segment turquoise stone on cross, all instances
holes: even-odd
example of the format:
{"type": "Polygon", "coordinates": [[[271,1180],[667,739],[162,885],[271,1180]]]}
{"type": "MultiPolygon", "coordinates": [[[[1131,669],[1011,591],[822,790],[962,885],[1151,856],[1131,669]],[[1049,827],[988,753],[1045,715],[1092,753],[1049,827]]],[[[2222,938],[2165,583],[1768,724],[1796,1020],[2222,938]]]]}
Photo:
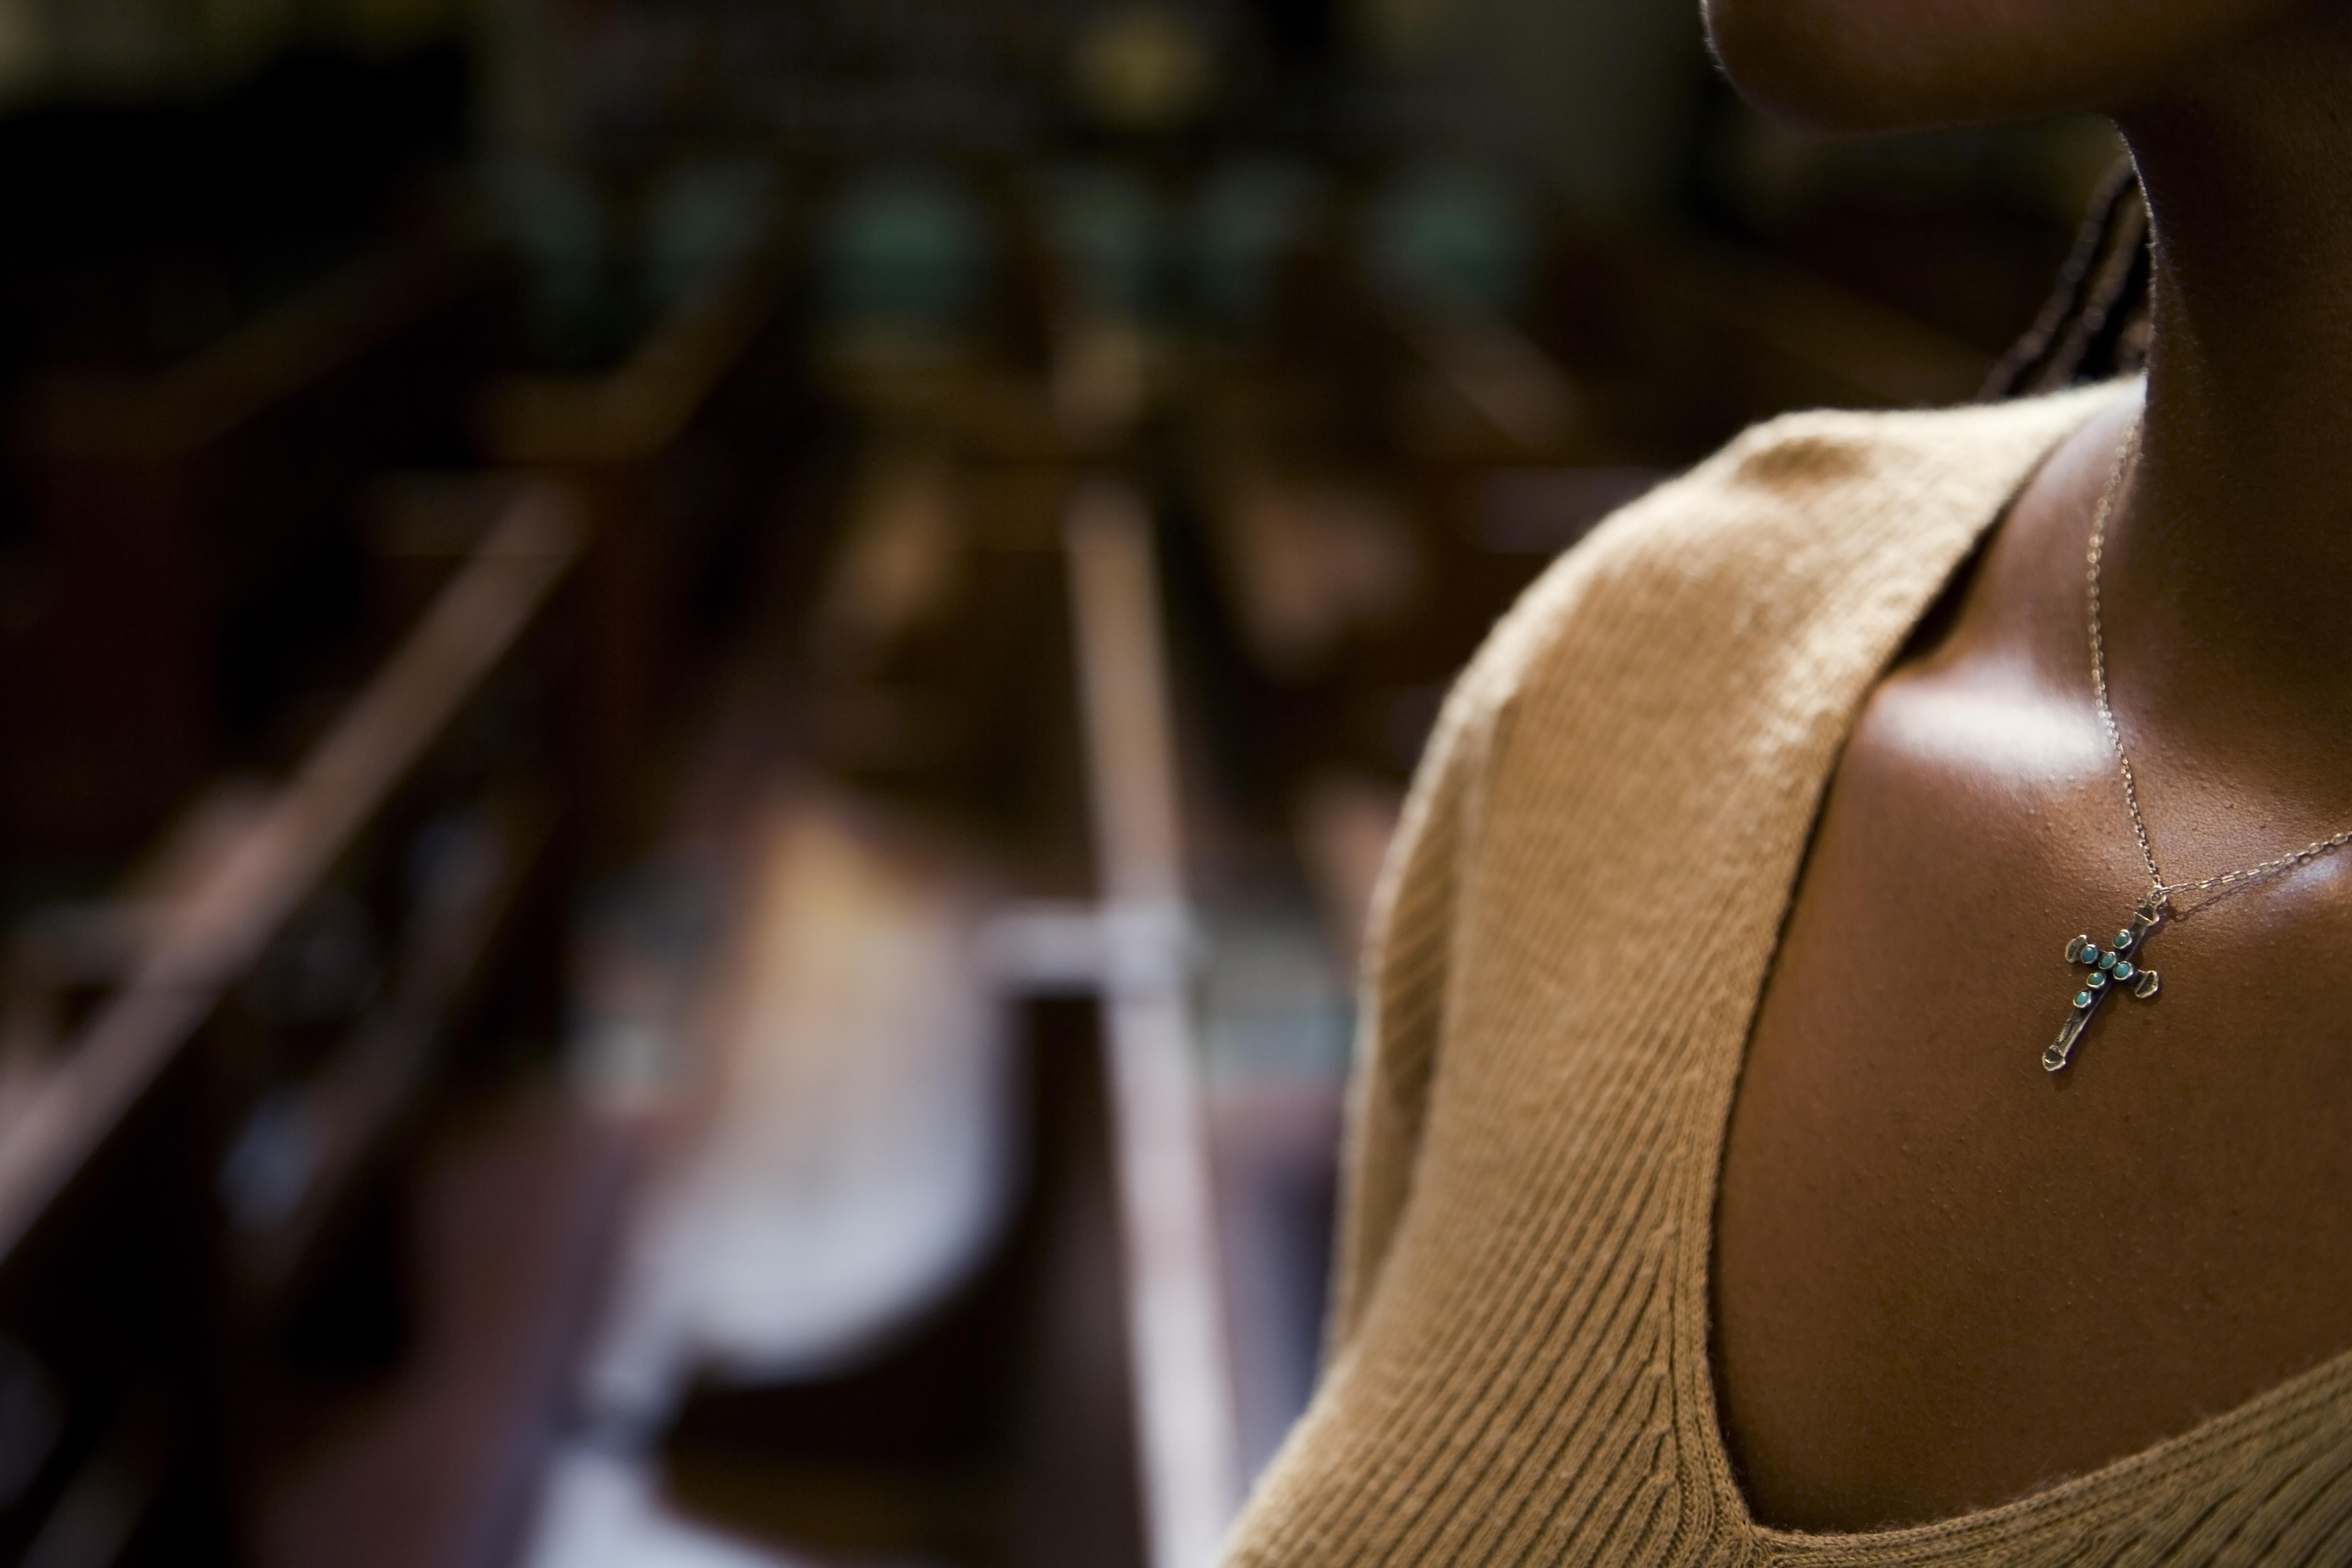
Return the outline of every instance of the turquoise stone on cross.
{"type": "Polygon", "coordinates": [[[2108,992],[2127,988],[2141,1000],[2155,996],[2160,984],[2158,973],[2137,964],[2144,941],[2162,921],[2161,904],[2154,895],[2136,911],[2128,927],[2116,932],[2110,946],[2104,950],[2087,935],[2077,935],[2067,943],[2064,956],[2069,963],[2085,965],[2088,971],[2072,1002],[2071,1010],[2054,1042],[2042,1053],[2042,1066],[2053,1074],[2068,1066],[2069,1055],[2108,992]]]}

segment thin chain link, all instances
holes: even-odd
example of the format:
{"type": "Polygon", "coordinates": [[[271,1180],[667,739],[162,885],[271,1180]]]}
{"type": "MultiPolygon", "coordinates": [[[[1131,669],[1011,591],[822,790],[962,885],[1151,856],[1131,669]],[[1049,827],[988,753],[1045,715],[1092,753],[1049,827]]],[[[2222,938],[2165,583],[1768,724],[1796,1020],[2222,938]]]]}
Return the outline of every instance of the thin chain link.
{"type": "Polygon", "coordinates": [[[2095,510],[2087,550],[2088,625],[2092,672],[2098,711],[2119,771],[2125,802],[2150,885],[2149,906],[2160,909],[2175,895],[2221,889],[2305,862],[2352,842],[2352,826],[2273,859],[2192,881],[2167,884],[2159,869],[2137,797],[2133,767],[2124,747],[2110,701],[2105,658],[2101,581],[2105,532],[2116,503],[2138,452],[2142,426],[2136,420],[2118,454],[2095,510]]]}

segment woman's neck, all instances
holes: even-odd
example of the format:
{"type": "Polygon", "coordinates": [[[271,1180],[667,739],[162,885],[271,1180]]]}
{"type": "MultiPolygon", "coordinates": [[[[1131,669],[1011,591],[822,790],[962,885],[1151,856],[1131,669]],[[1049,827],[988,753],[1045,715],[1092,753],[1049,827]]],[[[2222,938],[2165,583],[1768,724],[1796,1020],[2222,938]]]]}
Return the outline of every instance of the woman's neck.
{"type": "Polygon", "coordinates": [[[2117,622],[2117,658],[2180,700],[2182,721],[2217,735],[2301,710],[2340,734],[2352,720],[2352,9],[2331,5],[2262,40],[2173,100],[2118,115],[2139,163],[2155,225],[2154,325],[2141,462],[2114,529],[2106,583],[2117,622]]]}

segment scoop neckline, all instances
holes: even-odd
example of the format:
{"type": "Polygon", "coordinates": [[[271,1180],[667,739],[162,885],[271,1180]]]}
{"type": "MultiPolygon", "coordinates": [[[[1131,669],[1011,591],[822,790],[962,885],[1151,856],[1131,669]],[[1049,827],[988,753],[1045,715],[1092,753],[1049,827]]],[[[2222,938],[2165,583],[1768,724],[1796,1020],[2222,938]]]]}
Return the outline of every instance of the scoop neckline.
{"type": "MultiPolygon", "coordinates": [[[[1713,1360],[1712,1262],[1728,1124],[1764,991],[1760,982],[1742,1018],[1737,1048],[1726,1053],[1722,1072],[1730,1081],[1706,1085],[1720,1100],[1685,1182],[1685,1222],[1679,1226],[1673,1306],[1678,1403],[1702,1459],[1716,1516],[1745,1541],[1790,1552],[1849,1553],[1860,1547],[1895,1552],[1907,1547],[1947,1546],[2034,1515],[2096,1500],[2142,1473],[2193,1459],[2198,1451],[2224,1443],[2280,1408],[2295,1406],[2329,1384],[2352,1381],[2352,1346],[2188,1427],[2094,1468],[2002,1502],[1922,1521],[1866,1531],[1811,1531],[1769,1525],[1757,1519],[1729,1457],[1713,1360]]],[[[1906,637],[1931,608],[1950,574],[1983,544],[2054,454],[2114,402],[2099,399],[2037,451],[2002,499],[1967,537],[1939,583],[1911,617],[1906,637]]],[[[1860,684],[1845,712],[1842,738],[1816,787],[1816,813],[1832,781],[1847,739],[1877,680],[1860,684]]],[[[1780,900],[1780,919],[1783,931],[1803,870],[1801,857],[1780,900]]],[[[2139,379],[2115,384],[2117,398],[2139,379]]]]}

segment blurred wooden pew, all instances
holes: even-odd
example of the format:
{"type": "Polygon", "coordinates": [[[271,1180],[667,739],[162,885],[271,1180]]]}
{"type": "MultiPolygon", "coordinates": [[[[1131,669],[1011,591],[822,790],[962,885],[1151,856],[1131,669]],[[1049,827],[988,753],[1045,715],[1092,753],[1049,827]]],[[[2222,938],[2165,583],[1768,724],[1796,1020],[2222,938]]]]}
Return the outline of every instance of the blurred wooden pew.
{"type": "Polygon", "coordinates": [[[388,464],[447,462],[463,456],[462,395],[477,371],[499,277],[482,258],[426,238],[372,251],[184,360],[152,371],[58,370],[37,380],[11,427],[12,459],[30,518],[28,591],[0,634],[0,842],[44,859],[119,854],[149,835],[207,773],[253,747],[303,671],[334,638],[353,586],[349,502],[363,478],[388,464]]]}
{"type": "MultiPolygon", "coordinates": [[[[81,965],[14,966],[18,987],[68,972],[77,994],[9,1013],[56,1021],[53,1038],[20,1028],[9,1037],[0,1149],[0,1560],[89,1564],[251,1561],[267,1486],[319,1426],[325,1368],[383,1357],[403,1328],[396,1194],[451,1085],[496,1067],[513,1041],[551,1041],[560,1017],[568,837],[563,800],[565,587],[580,552],[580,530],[557,493],[524,488],[445,567],[446,580],[415,626],[285,783],[223,795],[143,884],[144,901],[84,910],[79,930],[101,951],[81,965]]],[[[46,931],[70,946],[76,921],[46,931]]]]}
{"type": "Polygon", "coordinates": [[[474,415],[478,445],[488,461],[564,485],[589,529],[580,591],[583,612],[584,809],[592,839],[609,849],[627,847],[646,830],[653,807],[653,752],[672,736],[669,719],[697,655],[708,651],[707,606],[760,567],[775,485],[789,452],[795,366],[784,309],[795,275],[778,235],[713,268],[649,330],[620,363],[602,372],[511,372],[486,385],[474,415]]]}
{"type": "Polygon", "coordinates": [[[1254,345],[1205,358],[1188,427],[1218,604],[1207,607],[1237,645],[1238,710],[1258,718],[1244,754],[1263,786],[1289,796],[1331,770],[1402,782],[1445,686],[1496,617],[1548,563],[1603,515],[1755,421],[1792,407],[1948,403],[1972,396],[1987,366],[1981,352],[1787,263],[1713,243],[1562,232],[1554,237],[1523,321],[1434,289],[1420,293],[1373,279],[1363,258],[1331,235],[1289,258],[1265,336],[1254,345]]]}

